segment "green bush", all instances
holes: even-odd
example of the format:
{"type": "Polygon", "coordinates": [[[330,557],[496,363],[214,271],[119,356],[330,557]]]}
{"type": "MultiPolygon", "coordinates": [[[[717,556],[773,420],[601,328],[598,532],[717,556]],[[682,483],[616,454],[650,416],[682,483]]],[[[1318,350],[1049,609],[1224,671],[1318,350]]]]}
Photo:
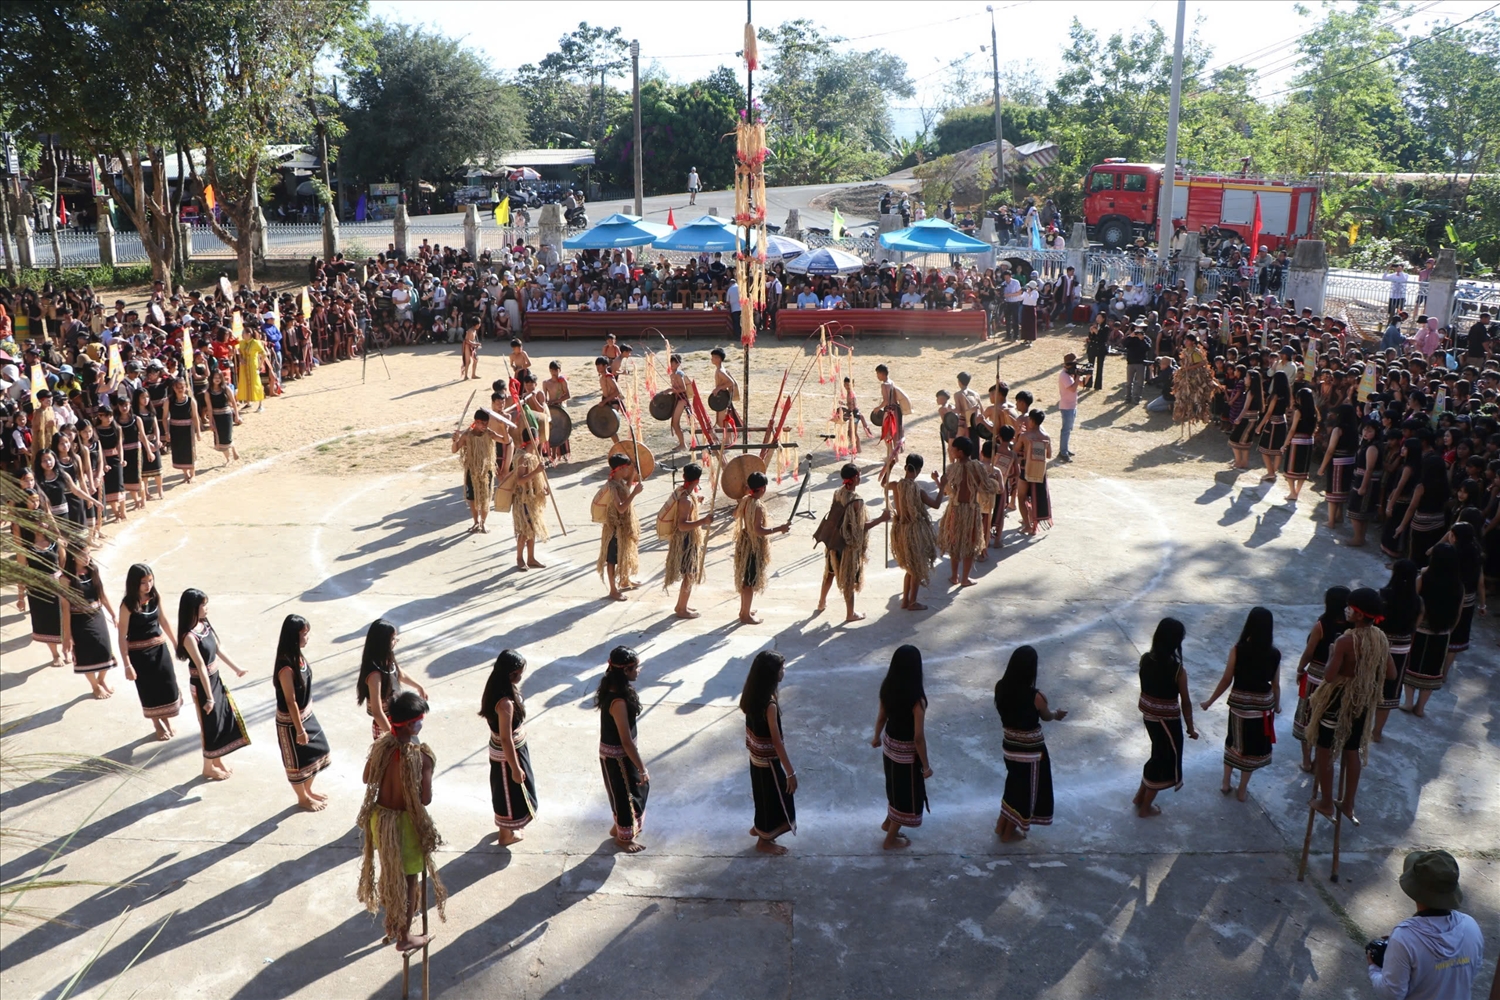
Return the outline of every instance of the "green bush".
{"type": "MultiPolygon", "coordinates": [[[[39,289],[49,282],[56,288],[117,288],[150,284],[154,278],[150,263],[110,266],[65,268],[61,270],[47,269],[18,269],[13,283],[6,277],[6,287],[39,289]]],[[[184,283],[195,284],[214,280],[224,269],[223,262],[191,263],[187,266],[184,283]]]]}

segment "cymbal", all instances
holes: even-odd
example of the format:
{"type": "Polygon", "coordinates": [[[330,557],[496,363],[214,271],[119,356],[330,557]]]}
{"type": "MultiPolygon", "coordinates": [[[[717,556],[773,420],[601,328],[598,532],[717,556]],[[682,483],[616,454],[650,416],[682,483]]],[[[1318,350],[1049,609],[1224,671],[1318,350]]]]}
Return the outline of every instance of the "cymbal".
{"type": "Polygon", "coordinates": [[[591,407],[587,414],[586,422],[592,434],[598,438],[611,438],[618,432],[620,425],[620,417],[617,411],[608,404],[601,402],[591,407]]]}
{"type": "Polygon", "coordinates": [[[572,419],[570,415],[563,407],[554,404],[549,406],[550,424],[549,444],[554,448],[560,448],[569,441],[572,431],[572,419]]]}
{"type": "Polygon", "coordinates": [[[725,463],[721,479],[721,487],[726,496],[737,501],[747,493],[746,481],[752,472],[766,473],[766,463],[757,455],[748,453],[736,457],[725,463]]]}
{"type": "Polygon", "coordinates": [[[671,419],[676,403],[675,394],[670,390],[662,390],[653,395],[649,404],[649,411],[652,417],[660,421],[665,421],[671,419]]]}

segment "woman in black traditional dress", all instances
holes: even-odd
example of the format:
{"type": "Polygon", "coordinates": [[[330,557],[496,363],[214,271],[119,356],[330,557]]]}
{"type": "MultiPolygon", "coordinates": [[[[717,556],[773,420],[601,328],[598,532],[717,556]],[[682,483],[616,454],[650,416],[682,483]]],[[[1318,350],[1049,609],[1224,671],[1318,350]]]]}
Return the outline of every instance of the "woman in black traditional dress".
{"type": "Polygon", "coordinates": [[[784,855],[788,849],[774,841],[781,835],[796,830],[795,794],[799,784],[784,744],[778,689],[786,671],[784,657],[775,651],[764,650],[757,654],[750,667],[740,698],[740,708],[745,717],[745,742],[749,754],[751,786],[754,805],[754,823],[749,834],[756,839],[756,851],[770,855],[784,855]]]}
{"type": "Polygon", "coordinates": [[[1141,657],[1139,664],[1140,696],[1138,704],[1150,739],[1152,752],[1144,767],[1141,783],[1133,800],[1138,816],[1145,818],[1161,814],[1161,808],[1153,802],[1160,789],[1181,789],[1184,722],[1188,737],[1197,740],[1198,734],[1193,724],[1192,707],[1181,650],[1186,628],[1181,622],[1169,617],[1161,620],[1154,633],[1150,650],[1141,657]]]}
{"type": "MultiPolygon", "coordinates": [[[[1461,613],[1448,647],[1447,668],[1451,667],[1457,655],[1469,649],[1473,622],[1477,610],[1486,610],[1486,595],[1483,574],[1483,553],[1478,541],[1478,533],[1474,525],[1463,520],[1457,520],[1443,540],[1455,548],[1458,560],[1459,576],[1464,592],[1461,613]]],[[[1471,513],[1474,508],[1465,508],[1471,513]]]]}
{"type": "Polygon", "coordinates": [[[1447,528],[1447,504],[1451,493],[1447,475],[1447,468],[1441,454],[1430,452],[1422,457],[1421,474],[1398,534],[1405,534],[1408,539],[1409,557],[1420,566],[1427,565],[1429,551],[1442,540],[1447,528]]]}
{"type": "Polygon", "coordinates": [[[1003,842],[1014,842],[1025,838],[1032,824],[1050,825],[1053,817],[1054,794],[1049,755],[1040,725],[1041,721],[1063,720],[1067,714],[1066,709],[1051,710],[1044,694],[1036,688],[1038,657],[1033,646],[1024,645],[1014,650],[1002,678],[995,685],[995,704],[1003,725],[1003,753],[1007,774],[1000,813],[995,830],[1003,842]]]}
{"type": "Polygon", "coordinates": [[[1347,507],[1348,514],[1353,526],[1353,536],[1348,545],[1356,547],[1365,545],[1368,523],[1376,517],[1380,506],[1384,471],[1384,449],[1381,439],[1381,426],[1377,418],[1367,418],[1360,426],[1360,439],[1356,453],[1354,480],[1347,507]]]}
{"type": "MultiPolygon", "coordinates": [[[[209,362],[214,359],[205,353],[195,353],[195,360],[192,370],[191,393],[194,404],[193,412],[197,418],[197,427],[200,432],[211,432],[210,418],[211,412],[207,391],[211,376],[209,362]]],[[[169,394],[169,400],[175,397],[169,394]]]]}
{"type": "Polygon", "coordinates": [[[870,746],[882,748],[887,802],[887,817],[881,825],[886,834],[883,847],[888,850],[909,847],[910,840],[900,833],[901,827],[920,827],[924,810],[929,808],[924,782],[932,776],[925,736],[925,714],[927,703],[923,682],[921,653],[916,647],[908,644],[896,649],[880,689],[878,714],[870,746]]]}
{"type": "Polygon", "coordinates": [[[1310,699],[1323,680],[1329,651],[1334,641],[1349,627],[1345,615],[1350,588],[1335,585],[1325,591],[1324,612],[1313,625],[1296,669],[1298,696],[1292,723],[1292,737],[1302,743],[1301,771],[1311,773],[1313,765],[1313,748],[1317,737],[1315,721],[1310,718],[1310,699]]]}
{"type": "Polygon", "coordinates": [[[115,422],[112,408],[106,405],[100,407],[96,415],[96,433],[99,440],[103,465],[103,501],[109,507],[116,521],[123,521],[126,516],[124,501],[122,435],[120,426],[115,422]]]}
{"type": "Polygon", "coordinates": [[[1422,463],[1422,445],[1416,438],[1408,438],[1400,446],[1400,458],[1394,481],[1387,485],[1387,498],[1385,504],[1386,519],[1382,529],[1381,542],[1381,552],[1392,559],[1407,558],[1409,553],[1409,537],[1405,530],[1406,518],[1415,488],[1421,479],[1422,463]]]}
{"type": "Polygon", "coordinates": [[[1263,406],[1263,377],[1258,368],[1251,368],[1247,374],[1243,407],[1230,433],[1230,442],[1234,455],[1234,468],[1244,470],[1249,468],[1250,449],[1255,445],[1263,406]]]}
{"type": "Polygon", "coordinates": [[[1356,452],[1360,433],[1354,404],[1344,403],[1336,407],[1332,416],[1332,426],[1327,447],[1319,469],[1319,475],[1326,475],[1325,497],[1328,507],[1327,526],[1331,531],[1341,522],[1353,483],[1356,452]]]}
{"type": "MultiPolygon", "coordinates": [[[[51,666],[63,666],[60,650],[62,644],[61,599],[56,586],[40,588],[31,586],[19,595],[18,603],[24,602],[29,613],[31,628],[31,639],[47,646],[51,655],[51,666]]],[[[18,520],[12,520],[11,529],[28,567],[57,581],[60,577],[59,566],[60,546],[55,534],[48,534],[46,527],[40,532],[18,520]]],[[[34,473],[28,468],[22,470],[19,483],[25,508],[37,513],[37,519],[56,533],[58,529],[45,497],[37,487],[34,473]]]]}
{"type": "Polygon", "coordinates": [[[180,379],[173,379],[167,402],[167,419],[173,468],[182,473],[184,483],[191,482],[195,473],[196,453],[196,443],[201,435],[196,402],[188,392],[186,384],[180,379]]]}
{"type": "Polygon", "coordinates": [[[1425,706],[1433,691],[1441,689],[1446,679],[1447,654],[1452,632],[1457,625],[1462,613],[1463,589],[1457,550],[1451,545],[1440,542],[1432,548],[1428,564],[1419,575],[1416,588],[1422,599],[1422,611],[1416,625],[1403,683],[1405,694],[1401,710],[1421,717],[1425,715],[1425,706]]]}
{"type": "Polygon", "coordinates": [[[425,700],[425,690],[403,672],[395,656],[395,648],[399,641],[399,632],[395,624],[383,619],[377,619],[368,629],[362,655],[356,694],[357,704],[365,706],[372,721],[372,739],[377,739],[390,731],[389,710],[391,702],[404,687],[411,687],[425,700]]]}
{"type": "Polygon", "coordinates": [[[508,846],[524,838],[521,831],[535,818],[537,808],[536,790],[524,725],[526,710],[520,687],[526,664],[525,658],[515,650],[505,649],[498,654],[485,688],[479,713],[489,726],[490,785],[494,821],[497,828],[497,846],[508,846]]]}
{"type": "Polygon", "coordinates": [[[1261,481],[1270,483],[1275,481],[1288,435],[1288,428],[1286,417],[1291,405],[1290,385],[1285,371],[1277,371],[1271,380],[1259,426],[1258,437],[1259,448],[1267,471],[1261,481]]]}
{"type": "Polygon", "coordinates": [[[58,453],[49,447],[41,450],[37,455],[34,465],[35,485],[55,523],[79,523],[73,515],[74,504],[83,509],[89,506],[102,507],[73,477],[72,472],[65,468],[58,453]]]}
{"type": "Polygon", "coordinates": [[[241,423],[232,387],[228,386],[225,374],[222,369],[214,372],[209,378],[208,395],[212,416],[214,447],[224,455],[226,462],[239,459],[233,443],[233,428],[241,423]]]}
{"type": "Polygon", "coordinates": [[[314,791],[313,783],[317,773],[329,765],[330,749],[326,734],[309,708],[312,682],[312,673],[303,653],[310,630],[309,623],[301,616],[293,614],[284,618],[275,658],[274,685],[277,706],[275,721],[279,748],[287,777],[296,794],[299,807],[314,813],[325,808],[327,796],[314,791]]]}
{"type": "Polygon", "coordinates": [[[102,525],[104,519],[103,486],[104,461],[102,449],[95,426],[87,420],[80,420],[77,425],[75,449],[80,467],[81,478],[79,485],[97,502],[93,505],[83,504],[84,523],[91,541],[96,544],[103,540],[102,525]]]}
{"type": "Polygon", "coordinates": [[[1225,741],[1222,794],[1230,794],[1232,770],[1240,770],[1241,777],[1236,796],[1240,802],[1246,801],[1251,772],[1270,764],[1275,740],[1274,719],[1281,712],[1279,673],[1281,653],[1273,644],[1273,615],[1267,608],[1257,606],[1251,609],[1235,646],[1231,649],[1225,671],[1210,697],[1200,705],[1205,712],[1228,689],[1229,723],[1225,741]]]}
{"type": "Polygon", "coordinates": [[[248,732],[238,709],[224,684],[216,663],[220,658],[233,669],[239,678],[247,675],[222,652],[217,634],[206,615],[208,596],[202,591],[192,587],[181,594],[178,611],[179,635],[176,651],[178,659],[189,661],[189,680],[201,728],[204,763],[203,776],[210,780],[225,780],[233,771],[223,760],[228,754],[251,743],[248,732]]]}
{"type": "Polygon", "coordinates": [[[129,568],[123,596],[116,619],[121,651],[126,658],[125,679],[135,683],[144,716],[152,721],[157,739],[164,742],[174,736],[171,720],[179,714],[182,702],[171,653],[177,643],[155,584],[153,571],[149,565],[138,562],[129,568]]]}
{"type": "Polygon", "coordinates": [[[90,522],[94,520],[95,508],[103,507],[93,496],[85,470],[86,459],[79,456],[77,446],[77,431],[72,426],[59,429],[53,440],[52,449],[56,457],[56,472],[75,488],[67,490],[65,520],[80,530],[80,534],[88,535],[90,522]]]}
{"type": "Polygon", "coordinates": [[[123,397],[115,399],[115,418],[121,429],[122,477],[125,493],[132,499],[131,510],[143,509],[145,505],[144,490],[141,477],[142,465],[145,455],[151,448],[145,437],[144,425],[133,411],[131,400],[123,397]]]}
{"type": "Polygon", "coordinates": [[[154,481],[158,500],[164,498],[162,478],[162,435],[155,407],[149,390],[142,388],[136,390],[133,396],[135,416],[141,424],[143,449],[140,470],[144,499],[149,501],[151,497],[151,486],[154,481]]]}
{"type": "Polygon", "coordinates": [[[94,698],[100,700],[110,698],[114,692],[107,680],[107,671],[118,665],[111,644],[109,627],[105,618],[115,619],[114,609],[110,607],[97,566],[93,561],[87,543],[78,541],[65,554],[63,565],[64,578],[72,590],[72,597],[64,593],[61,599],[61,612],[64,657],[72,657],[75,673],[84,675],[90,683],[94,698]]]}
{"type": "Polygon", "coordinates": [[[1422,599],[1418,590],[1419,568],[1410,559],[1399,559],[1393,565],[1389,583],[1379,591],[1385,614],[1378,624],[1387,637],[1390,653],[1396,669],[1395,677],[1384,680],[1371,739],[1376,742],[1383,741],[1383,729],[1391,711],[1400,708],[1402,688],[1414,637],[1415,626],[1421,614],[1422,599]]]}
{"type": "MultiPolygon", "coordinates": [[[[1311,388],[1304,386],[1297,391],[1295,402],[1291,417],[1285,464],[1285,475],[1289,490],[1287,498],[1289,502],[1296,502],[1311,470],[1315,450],[1314,443],[1318,425],[1318,412],[1316,399],[1311,388]]],[[[1242,449],[1236,444],[1235,451],[1242,449]]]]}
{"type": "Polygon", "coordinates": [[[637,853],[645,848],[638,840],[650,789],[650,777],[636,742],[640,701],[633,684],[639,673],[639,656],[633,648],[621,645],[613,649],[596,693],[595,706],[600,712],[600,738],[599,751],[602,773],[613,816],[610,834],[619,849],[627,853],[637,853]]]}

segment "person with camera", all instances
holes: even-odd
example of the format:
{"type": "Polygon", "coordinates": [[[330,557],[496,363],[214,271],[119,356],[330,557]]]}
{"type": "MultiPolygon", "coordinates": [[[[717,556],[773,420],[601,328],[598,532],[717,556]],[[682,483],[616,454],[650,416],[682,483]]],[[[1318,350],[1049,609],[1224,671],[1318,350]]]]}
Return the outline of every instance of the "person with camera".
{"type": "Polygon", "coordinates": [[[1457,910],[1464,896],[1459,885],[1459,867],[1452,855],[1443,850],[1413,851],[1406,856],[1398,885],[1417,904],[1414,916],[1397,925],[1388,938],[1377,939],[1366,946],[1369,977],[1378,997],[1393,1000],[1470,1000],[1474,982],[1483,960],[1484,937],[1475,919],[1457,910]]]}
{"type": "Polygon", "coordinates": [[[1127,405],[1134,405],[1144,394],[1144,387],[1149,359],[1152,355],[1152,346],[1145,333],[1146,323],[1144,319],[1134,321],[1122,345],[1127,367],[1127,405]]]}
{"type": "Polygon", "coordinates": [[[1071,435],[1076,419],[1078,389],[1083,381],[1083,376],[1079,370],[1076,354],[1069,352],[1063,357],[1063,367],[1058,376],[1059,398],[1059,407],[1062,423],[1059,441],[1059,448],[1056,461],[1069,463],[1075,455],[1070,448],[1071,435]]]}
{"type": "Polygon", "coordinates": [[[1159,394],[1156,398],[1147,403],[1146,409],[1150,413],[1172,413],[1175,405],[1175,397],[1172,390],[1178,367],[1170,355],[1161,355],[1156,358],[1156,363],[1146,381],[1146,385],[1155,388],[1159,394]]]}

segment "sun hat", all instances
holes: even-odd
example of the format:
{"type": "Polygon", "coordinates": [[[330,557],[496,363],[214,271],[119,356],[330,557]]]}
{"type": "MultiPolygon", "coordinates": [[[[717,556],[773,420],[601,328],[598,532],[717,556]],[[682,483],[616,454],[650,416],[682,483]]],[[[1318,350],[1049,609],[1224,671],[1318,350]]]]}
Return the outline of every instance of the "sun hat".
{"type": "Polygon", "coordinates": [[[1454,909],[1461,905],[1463,897],[1459,884],[1459,867],[1452,855],[1442,850],[1428,851],[1413,851],[1406,856],[1399,882],[1401,889],[1418,904],[1432,909],[1454,909]]]}

